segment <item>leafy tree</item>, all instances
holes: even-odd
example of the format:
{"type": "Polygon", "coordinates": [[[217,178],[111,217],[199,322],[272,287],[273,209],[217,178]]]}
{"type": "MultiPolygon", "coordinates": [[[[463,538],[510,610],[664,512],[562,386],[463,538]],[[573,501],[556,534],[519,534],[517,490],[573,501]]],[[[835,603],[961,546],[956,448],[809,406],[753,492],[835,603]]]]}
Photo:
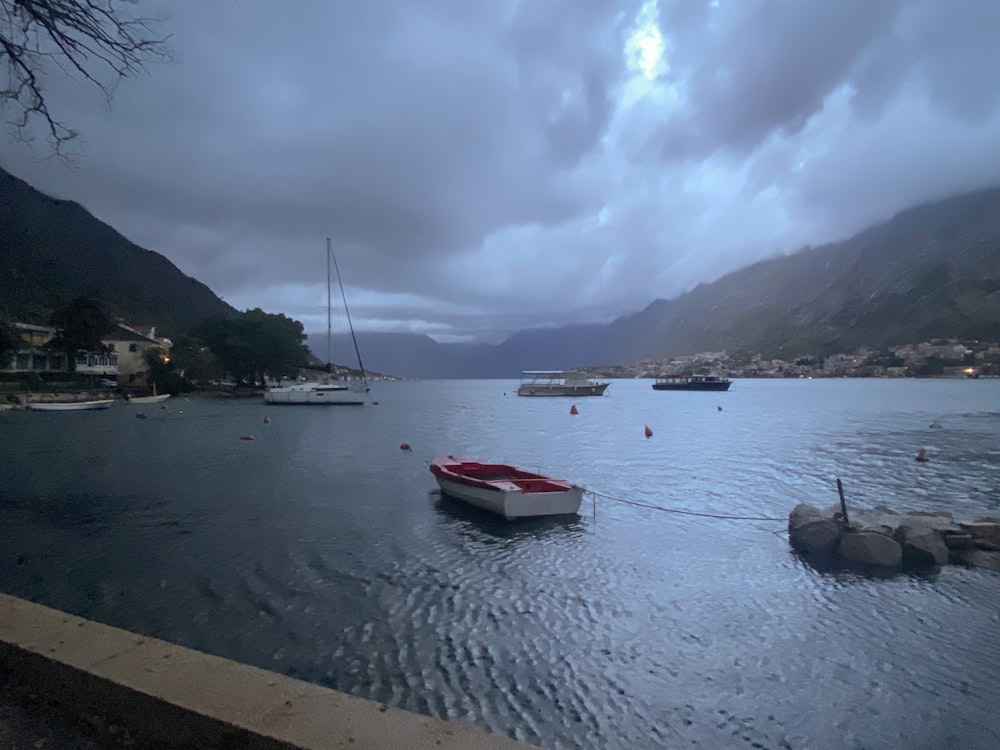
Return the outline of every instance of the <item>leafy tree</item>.
{"type": "Polygon", "coordinates": [[[205,381],[219,378],[225,374],[223,367],[218,358],[201,339],[189,336],[175,337],[171,351],[170,367],[182,377],[192,381],[205,381]]]}
{"type": "Polygon", "coordinates": [[[309,352],[304,344],[305,336],[302,323],[282,314],[269,314],[256,307],[232,318],[216,318],[202,325],[196,332],[217,357],[227,372],[241,378],[247,377],[254,378],[265,373],[280,375],[299,369],[306,361],[309,352]]]}
{"type": "Polygon", "coordinates": [[[148,381],[158,394],[170,394],[175,395],[180,392],[191,391],[194,387],[176,370],[173,356],[165,357],[160,349],[154,347],[146,352],[145,359],[148,369],[148,381]]]}
{"type": "Polygon", "coordinates": [[[74,370],[77,351],[100,352],[107,351],[101,339],[114,329],[114,323],[99,301],[89,297],[79,297],[60,304],[53,310],[49,323],[59,331],[51,344],[66,355],[70,370],[74,370]]]}
{"type": "Polygon", "coordinates": [[[31,120],[39,118],[46,128],[51,146],[58,154],[64,144],[76,137],[77,133],[53,115],[43,87],[44,76],[53,65],[67,75],[79,78],[95,86],[109,99],[118,80],[140,73],[148,60],[167,57],[163,39],[154,38],[151,33],[155,20],[134,15],[128,6],[135,6],[135,0],[0,0],[0,66],[6,73],[6,80],[0,79],[0,103],[11,104],[19,114],[10,122],[21,135],[31,120]]]}

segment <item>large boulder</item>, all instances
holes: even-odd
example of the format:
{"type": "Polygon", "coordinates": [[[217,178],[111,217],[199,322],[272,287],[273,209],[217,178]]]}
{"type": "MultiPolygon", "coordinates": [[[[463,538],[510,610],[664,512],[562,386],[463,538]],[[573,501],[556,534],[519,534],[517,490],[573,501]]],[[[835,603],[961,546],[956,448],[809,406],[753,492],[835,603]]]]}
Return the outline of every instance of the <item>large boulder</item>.
{"type": "Polygon", "coordinates": [[[894,510],[884,505],[878,505],[869,510],[863,510],[849,511],[849,521],[855,528],[873,531],[892,536],[895,530],[903,520],[903,516],[894,510]]]}
{"type": "Polygon", "coordinates": [[[789,515],[789,541],[793,548],[801,554],[815,556],[832,556],[836,551],[840,541],[840,524],[830,518],[825,518],[820,510],[807,504],[798,504],[789,515]]]}
{"type": "Polygon", "coordinates": [[[788,522],[789,541],[794,550],[815,565],[831,562],[880,574],[902,570],[903,564],[909,569],[934,568],[950,562],[995,569],[1000,565],[1000,518],[980,518],[971,523],[957,522],[949,511],[919,511],[901,512],[882,504],[869,509],[848,509],[849,518],[845,521],[839,503],[822,509],[803,503],[791,510],[788,522]]]}
{"type": "Polygon", "coordinates": [[[975,546],[984,549],[996,551],[1000,551],[1000,523],[981,520],[971,523],[965,524],[961,524],[961,528],[972,537],[975,546]]]}
{"type": "Polygon", "coordinates": [[[966,531],[959,529],[958,531],[946,530],[941,531],[940,534],[944,543],[952,553],[975,547],[975,539],[966,531]]]}
{"type": "Polygon", "coordinates": [[[805,503],[800,503],[793,508],[789,515],[789,533],[793,528],[815,521],[822,520],[826,517],[820,509],[805,503]]]}
{"type": "Polygon", "coordinates": [[[830,519],[821,519],[795,527],[789,534],[789,539],[792,546],[796,551],[804,555],[823,556],[832,556],[837,550],[840,543],[841,533],[841,525],[830,519]]]}
{"type": "Polygon", "coordinates": [[[946,511],[936,512],[922,512],[918,511],[906,514],[900,524],[915,527],[921,527],[931,529],[940,533],[956,533],[961,531],[960,525],[955,522],[951,513],[946,511]]]}
{"type": "Polygon", "coordinates": [[[904,525],[896,529],[894,538],[901,545],[903,560],[907,565],[918,568],[929,567],[939,567],[949,562],[949,551],[940,534],[935,529],[920,526],[904,525]]]}
{"type": "Polygon", "coordinates": [[[839,550],[840,557],[846,562],[854,566],[887,571],[896,569],[902,564],[902,546],[891,537],[878,531],[864,530],[849,530],[845,529],[841,536],[839,550]]]}
{"type": "Polygon", "coordinates": [[[979,567],[1000,572],[1000,552],[972,548],[961,551],[953,556],[956,562],[973,567],[979,567]]]}

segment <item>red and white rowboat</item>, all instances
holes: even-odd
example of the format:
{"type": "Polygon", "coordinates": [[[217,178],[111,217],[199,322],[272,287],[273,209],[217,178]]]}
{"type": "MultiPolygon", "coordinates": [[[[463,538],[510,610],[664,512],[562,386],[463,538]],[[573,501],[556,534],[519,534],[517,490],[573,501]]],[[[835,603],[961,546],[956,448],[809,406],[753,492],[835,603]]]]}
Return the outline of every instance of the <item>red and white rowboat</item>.
{"type": "Polygon", "coordinates": [[[584,489],[565,480],[552,478],[505,464],[487,463],[449,456],[435,458],[429,466],[443,493],[508,519],[540,516],[577,514],[582,501],[584,489]]]}

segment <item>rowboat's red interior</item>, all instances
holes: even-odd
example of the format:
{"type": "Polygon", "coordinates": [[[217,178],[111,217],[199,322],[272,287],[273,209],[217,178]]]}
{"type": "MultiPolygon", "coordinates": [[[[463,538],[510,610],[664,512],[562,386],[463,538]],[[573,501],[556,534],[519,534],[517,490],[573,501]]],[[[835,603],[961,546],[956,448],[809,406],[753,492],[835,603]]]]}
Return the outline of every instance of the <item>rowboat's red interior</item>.
{"type": "Polygon", "coordinates": [[[499,464],[486,464],[475,462],[461,462],[448,467],[457,472],[468,476],[487,481],[523,479],[535,479],[544,478],[537,474],[525,471],[512,466],[499,464]]]}
{"type": "Polygon", "coordinates": [[[556,480],[511,466],[500,464],[485,464],[477,462],[456,462],[454,463],[445,463],[442,468],[462,477],[483,482],[492,482],[505,481],[516,485],[524,492],[558,492],[567,490],[567,482],[556,480]]]}

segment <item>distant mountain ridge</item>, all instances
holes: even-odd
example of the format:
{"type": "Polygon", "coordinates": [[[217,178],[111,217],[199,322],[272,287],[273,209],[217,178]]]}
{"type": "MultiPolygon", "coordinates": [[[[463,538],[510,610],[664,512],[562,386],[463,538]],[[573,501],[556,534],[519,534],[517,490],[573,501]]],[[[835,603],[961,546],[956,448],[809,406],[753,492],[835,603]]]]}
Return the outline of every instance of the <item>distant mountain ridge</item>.
{"type": "MultiPolygon", "coordinates": [[[[670,300],[655,300],[642,310],[607,323],[519,331],[501,344],[443,344],[418,334],[357,333],[365,368],[404,377],[437,378],[516,377],[522,370],[624,364],[643,359],[711,351],[747,350],[782,358],[853,351],[860,346],[884,347],[942,337],[995,340],[1000,338],[1000,187],[922,205],[905,211],[846,240],[756,263],[670,300]]],[[[68,297],[95,295],[132,325],[153,325],[166,334],[185,331],[209,317],[237,312],[199,281],[187,276],[160,254],[138,247],[75,203],[51,198],[0,169],[0,315],[37,322],[46,318],[53,293],[68,297]]],[[[334,340],[334,360],[353,363],[353,345],[346,335],[334,340]]],[[[313,334],[309,341],[325,354],[325,334],[313,334]]]]}
{"type": "Polygon", "coordinates": [[[553,329],[521,331],[496,346],[422,343],[419,358],[410,358],[378,334],[361,334],[361,346],[376,369],[417,377],[515,377],[523,369],[557,369],[594,365],[626,364],[640,360],[711,351],[752,351],[781,359],[855,351],[859,346],[885,347],[947,337],[1000,340],[1000,188],[993,188],[913,207],[846,240],[755,263],[671,300],[656,300],[641,311],[605,324],[578,325],[553,329]]]}
{"type": "Polygon", "coordinates": [[[139,247],[96,218],[75,202],[56,199],[41,192],[0,168],[0,315],[37,322],[46,320],[55,294],[67,299],[85,295],[101,299],[113,314],[135,325],[156,325],[158,331],[173,335],[209,317],[234,314],[235,310],[212,292],[206,285],[184,274],[161,254],[139,247]]]}

